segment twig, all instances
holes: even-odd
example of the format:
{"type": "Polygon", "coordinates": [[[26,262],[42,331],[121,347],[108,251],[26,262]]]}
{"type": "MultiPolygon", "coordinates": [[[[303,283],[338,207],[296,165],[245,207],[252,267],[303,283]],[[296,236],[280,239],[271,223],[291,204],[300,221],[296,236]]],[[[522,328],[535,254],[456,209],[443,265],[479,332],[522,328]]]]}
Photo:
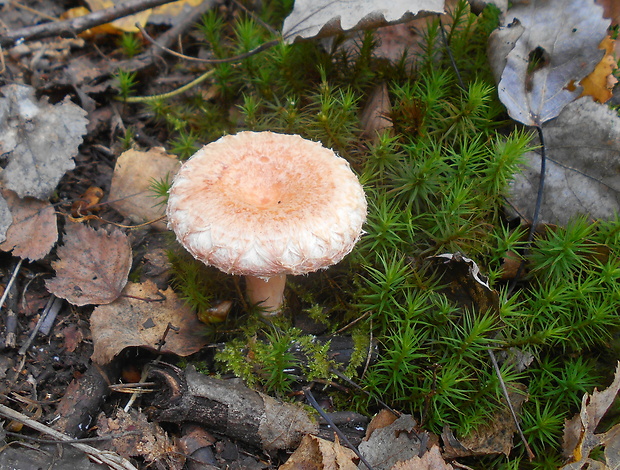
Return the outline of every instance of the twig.
{"type": "Polygon", "coordinates": [[[332,420],[322,408],[318,403],[314,397],[309,387],[304,387],[303,390],[304,395],[309,403],[329,425],[343,442],[356,454],[368,470],[373,470],[373,468],[367,461],[354,445],[350,442],[346,436],[335,424],[332,420]]]}
{"type": "Polygon", "coordinates": [[[18,354],[22,356],[25,355],[28,349],[32,343],[37,334],[42,327],[48,316],[52,315],[52,323],[54,318],[55,318],[61,306],[63,301],[52,294],[50,298],[47,303],[43,313],[40,317],[29,337],[19,349],[18,354]]]}
{"type": "Polygon", "coordinates": [[[107,451],[102,451],[84,443],[76,442],[70,437],[30,418],[4,405],[0,405],[0,414],[8,418],[19,422],[31,428],[48,435],[60,441],[66,442],[87,454],[90,459],[96,463],[103,464],[114,470],[138,470],[129,461],[113,452],[107,451]]]}
{"type": "Polygon", "coordinates": [[[21,258],[16,265],[8,281],[1,299],[0,300],[0,310],[8,297],[9,301],[7,304],[6,329],[5,346],[9,348],[14,348],[16,344],[17,316],[16,317],[17,303],[17,291],[13,286],[19,271],[23,260],[21,258]]]}
{"type": "Polygon", "coordinates": [[[165,4],[170,3],[175,0],[129,0],[123,3],[118,4],[113,7],[96,11],[86,15],[68,20],[46,23],[10,31],[0,37],[0,46],[11,47],[19,42],[55,36],[68,37],[73,37],[82,32],[90,28],[145,10],[165,4]]]}

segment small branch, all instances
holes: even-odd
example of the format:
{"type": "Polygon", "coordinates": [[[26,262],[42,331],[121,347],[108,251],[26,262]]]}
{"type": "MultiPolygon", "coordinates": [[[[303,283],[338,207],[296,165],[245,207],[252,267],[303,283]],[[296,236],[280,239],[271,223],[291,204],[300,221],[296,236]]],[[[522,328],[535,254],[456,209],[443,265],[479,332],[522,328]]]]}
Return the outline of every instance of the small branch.
{"type": "Polygon", "coordinates": [[[168,3],[172,3],[175,0],[128,0],[128,1],[110,8],[96,11],[86,15],[68,20],[45,23],[10,31],[0,37],[0,46],[11,47],[19,42],[38,39],[60,35],[62,37],[74,37],[78,34],[86,30],[95,26],[101,25],[126,16],[168,3]]]}
{"type": "Polygon", "coordinates": [[[117,454],[109,451],[102,451],[86,444],[77,442],[68,436],[30,418],[4,405],[0,405],[0,414],[7,418],[17,421],[35,430],[48,435],[60,441],[66,442],[78,449],[86,453],[90,459],[97,463],[104,464],[114,470],[138,470],[130,462],[117,454]]]}

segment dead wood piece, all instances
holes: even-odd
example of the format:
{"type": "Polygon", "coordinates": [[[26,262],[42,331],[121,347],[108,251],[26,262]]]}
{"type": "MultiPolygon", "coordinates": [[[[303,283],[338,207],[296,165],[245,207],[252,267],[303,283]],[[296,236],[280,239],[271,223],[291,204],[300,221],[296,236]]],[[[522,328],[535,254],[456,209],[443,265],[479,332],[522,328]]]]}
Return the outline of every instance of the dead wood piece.
{"type": "Polygon", "coordinates": [[[306,434],[316,433],[319,429],[317,425],[302,408],[290,403],[285,403],[263,394],[249,389],[238,380],[222,380],[209,377],[198,372],[192,367],[188,367],[185,372],[171,366],[166,369],[154,368],[149,379],[163,384],[162,392],[153,395],[151,403],[154,407],[153,418],[157,420],[177,423],[190,422],[200,423],[211,430],[267,451],[295,448],[306,434]]]}
{"type": "Polygon", "coordinates": [[[172,3],[173,0],[129,0],[121,4],[118,4],[113,7],[96,11],[86,15],[68,20],[45,23],[33,26],[18,29],[6,32],[0,39],[0,45],[4,47],[10,47],[21,41],[39,39],[59,35],[65,37],[72,37],[92,27],[107,23],[116,19],[168,3],[172,3]]]}
{"type": "Polygon", "coordinates": [[[115,382],[115,378],[118,373],[115,368],[91,364],[85,373],[78,379],[73,380],[69,386],[57,409],[57,414],[59,418],[55,423],[54,429],[77,438],[85,435],[94,421],[110,391],[108,386],[110,382],[115,382]]]}

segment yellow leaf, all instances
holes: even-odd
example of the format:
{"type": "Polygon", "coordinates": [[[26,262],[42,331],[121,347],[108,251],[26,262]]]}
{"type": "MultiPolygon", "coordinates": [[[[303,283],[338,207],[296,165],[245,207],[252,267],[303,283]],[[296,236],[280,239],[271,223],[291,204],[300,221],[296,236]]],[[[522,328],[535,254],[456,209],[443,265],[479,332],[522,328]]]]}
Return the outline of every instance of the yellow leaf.
{"type": "Polygon", "coordinates": [[[612,90],[617,81],[612,74],[613,70],[617,68],[616,61],[613,54],[615,44],[615,40],[607,36],[600,42],[599,49],[604,49],[606,52],[602,60],[597,65],[593,71],[579,83],[583,88],[582,96],[588,95],[593,97],[595,101],[604,103],[612,97],[612,90]]]}

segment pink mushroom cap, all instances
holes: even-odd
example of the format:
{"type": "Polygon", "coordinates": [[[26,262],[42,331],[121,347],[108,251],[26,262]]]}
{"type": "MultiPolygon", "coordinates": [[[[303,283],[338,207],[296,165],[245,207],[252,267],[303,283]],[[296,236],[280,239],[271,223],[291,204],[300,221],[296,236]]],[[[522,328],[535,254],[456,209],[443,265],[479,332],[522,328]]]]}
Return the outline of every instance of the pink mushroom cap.
{"type": "Polygon", "coordinates": [[[362,226],[366,219],[367,205],[363,189],[348,162],[320,144],[298,136],[265,132],[241,132],[235,135],[228,135],[203,147],[185,163],[175,177],[170,191],[167,212],[169,226],[175,233],[180,243],[197,259],[227,273],[265,278],[285,274],[304,274],[335,264],[351,251],[362,233],[362,226]]]}

